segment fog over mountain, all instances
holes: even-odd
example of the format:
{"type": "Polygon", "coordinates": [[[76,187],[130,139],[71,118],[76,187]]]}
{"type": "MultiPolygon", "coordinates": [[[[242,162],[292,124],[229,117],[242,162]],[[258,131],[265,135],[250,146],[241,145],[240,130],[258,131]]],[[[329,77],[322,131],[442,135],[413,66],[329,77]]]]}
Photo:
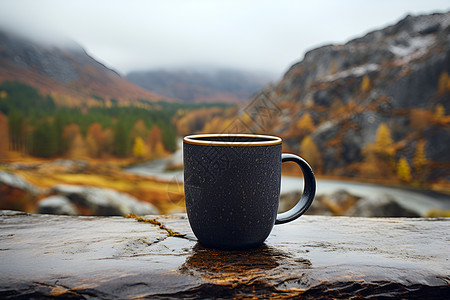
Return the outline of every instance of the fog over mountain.
{"type": "Polygon", "coordinates": [[[195,68],[188,70],[154,70],[135,72],[131,72],[125,76],[131,82],[141,87],[158,94],[171,98],[180,99],[187,102],[199,103],[204,102],[243,102],[249,100],[252,95],[274,80],[275,76],[268,73],[255,73],[229,69],[195,68]]]}
{"type": "Polygon", "coordinates": [[[35,38],[31,39],[27,36],[20,35],[13,31],[5,31],[0,29],[0,81],[11,80],[20,81],[37,88],[42,92],[54,95],[57,102],[63,105],[79,105],[83,102],[96,101],[100,99],[104,102],[113,99],[117,102],[130,102],[138,99],[161,100],[162,97],[134,85],[123,78],[117,73],[91,57],[81,46],[74,42],[67,40],[56,43],[52,41],[35,38]]]}

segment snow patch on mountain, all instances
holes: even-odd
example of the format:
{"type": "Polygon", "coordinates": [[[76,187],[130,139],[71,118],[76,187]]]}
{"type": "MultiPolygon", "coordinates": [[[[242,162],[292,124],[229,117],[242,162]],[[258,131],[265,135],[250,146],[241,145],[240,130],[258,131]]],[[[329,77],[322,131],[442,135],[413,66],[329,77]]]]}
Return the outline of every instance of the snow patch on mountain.
{"type": "Polygon", "coordinates": [[[346,78],[352,76],[356,77],[360,77],[368,73],[373,71],[377,71],[379,69],[379,65],[372,63],[371,63],[359,66],[346,70],[333,74],[325,76],[323,81],[334,81],[338,79],[346,78]]]}

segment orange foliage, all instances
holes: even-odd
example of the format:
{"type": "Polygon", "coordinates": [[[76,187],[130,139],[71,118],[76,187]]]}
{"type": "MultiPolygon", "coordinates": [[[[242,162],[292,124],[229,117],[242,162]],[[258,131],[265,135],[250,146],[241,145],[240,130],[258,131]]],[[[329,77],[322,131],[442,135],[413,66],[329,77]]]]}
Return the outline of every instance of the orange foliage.
{"type": "Polygon", "coordinates": [[[448,73],[444,71],[440,74],[438,82],[438,92],[437,90],[438,95],[442,95],[446,93],[450,92],[450,77],[448,73]]]}
{"type": "Polygon", "coordinates": [[[147,140],[147,143],[149,148],[150,154],[154,157],[159,157],[164,155],[165,154],[165,150],[162,141],[162,133],[160,128],[156,125],[155,124],[152,128],[147,140]]]}
{"type": "Polygon", "coordinates": [[[212,107],[210,108],[202,108],[194,110],[188,112],[184,115],[179,118],[176,122],[176,126],[177,132],[179,136],[184,136],[193,133],[201,132],[204,128],[206,123],[210,122],[212,120],[217,116],[222,116],[225,114],[225,110],[221,108],[217,107],[212,107]]]}
{"type": "Polygon", "coordinates": [[[9,134],[9,128],[8,121],[6,117],[6,116],[1,113],[0,114],[0,162],[8,157],[9,134]]]}
{"type": "Polygon", "coordinates": [[[372,89],[372,84],[371,84],[369,76],[365,75],[362,80],[360,89],[361,89],[362,92],[366,92],[370,91],[371,87],[372,89]]]}
{"type": "Polygon", "coordinates": [[[65,145],[64,150],[68,150],[71,149],[75,139],[79,134],[80,136],[80,129],[78,125],[74,123],[73,123],[64,127],[62,135],[62,139],[63,139],[65,145]]]}
{"type": "Polygon", "coordinates": [[[104,149],[104,142],[105,138],[104,133],[100,124],[96,122],[94,123],[93,123],[89,126],[86,138],[86,142],[88,150],[90,156],[96,158],[100,157],[104,149]]]}
{"type": "Polygon", "coordinates": [[[323,163],[321,153],[312,138],[308,135],[302,141],[300,145],[300,155],[316,170],[320,170],[322,166],[323,163]]]}
{"type": "Polygon", "coordinates": [[[88,150],[81,134],[79,132],[74,138],[71,145],[70,149],[68,153],[68,157],[72,159],[86,159],[88,151],[88,150]]]}
{"type": "Polygon", "coordinates": [[[103,141],[104,151],[106,153],[113,153],[114,151],[114,145],[113,147],[114,141],[114,132],[111,128],[107,128],[103,131],[104,135],[104,143],[103,141]]]}
{"type": "Polygon", "coordinates": [[[149,132],[149,131],[146,126],[144,121],[141,119],[139,119],[134,125],[130,133],[130,135],[133,140],[138,137],[144,139],[148,136],[149,132]]]}
{"type": "Polygon", "coordinates": [[[425,110],[419,109],[411,109],[409,118],[410,120],[410,126],[412,129],[421,131],[426,129],[427,128],[431,125],[432,115],[431,113],[425,110]]]}
{"type": "Polygon", "coordinates": [[[299,120],[296,125],[297,129],[299,130],[301,134],[308,134],[312,132],[314,128],[314,122],[310,114],[305,112],[299,120]]]}

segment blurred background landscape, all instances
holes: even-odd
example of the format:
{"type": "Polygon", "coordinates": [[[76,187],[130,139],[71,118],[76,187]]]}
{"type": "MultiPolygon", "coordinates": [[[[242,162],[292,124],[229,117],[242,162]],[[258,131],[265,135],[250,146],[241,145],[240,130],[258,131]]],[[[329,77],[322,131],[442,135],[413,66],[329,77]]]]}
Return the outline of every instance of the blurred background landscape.
{"type": "MultiPolygon", "coordinates": [[[[385,0],[365,7],[347,0],[337,9],[330,0],[308,5],[284,0],[276,3],[250,1],[221,3],[167,1],[163,4],[156,1],[79,2],[51,1],[3,1],[0,8],[0,209],[75,215],[116,215],[184,212],[183,194],[182,137],[194,133],[254,133],[276,135],[283,138],[283,152],[297,153],[308,161],[318,177],[317,197],[309,213],[316,214],[359,216],[426,217],[450,216],[450,6],[442,1],[392,3],[385,0]]],[[[283,164],[282,200],[280,210],[290,209],[301,193],[302,182],[296,165],[283,164]]]]}

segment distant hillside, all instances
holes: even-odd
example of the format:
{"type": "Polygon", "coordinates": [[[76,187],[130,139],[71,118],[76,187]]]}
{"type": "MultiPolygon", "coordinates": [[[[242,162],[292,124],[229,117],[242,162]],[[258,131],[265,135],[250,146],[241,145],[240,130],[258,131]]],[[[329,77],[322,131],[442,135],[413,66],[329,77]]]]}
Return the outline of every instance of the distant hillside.
{"type": "Polygon", "coordinates": [[[194,71],[184,71],[150,70],[139,72],[131,72],[126,77],[129,81],[141,87],[153,92],[167,97],[180,99],[184,101],[193,103],[210,102],[227,102],[236,103],[245,101],[271,81],[270,77],[264,74],[259,74],[234,70],[194,71]]]}
{"type": "Polygon", "coordinates": [[[81,100],[86,101],[96,101],[100,99],[107,102],[112,99],[122,103],[132,102],[138,99],[153,100],[161,99],[162,97],[139,87],[129,82],[91,57],[79,46],[73,44],[67,47],[53,46],[45,44],[40,44],[29,39],[5,32],[0,30],[0,82],[7,80],[17,80],[38,88],[41,92],[59,96],[54,98],[69,105],[78,105],[81,100]]]}
{"type": "Polygon", "coordinates": [[[342,45],[328,45],[309,51],[301,61],[293,65],[278,83],[265,89],[241,110],[242,120],[248,120],[246,131],[277,134],[282,136],[287,150],[299,153],[307,158],[316,170],[324,174],[387,179],[398,176],[405,180],[450,180],[450,13],[418,16],[409,16],[394,25],[373,32],[342,45]],[[266,118],[259,117],[264,113],[266,118]]]}

